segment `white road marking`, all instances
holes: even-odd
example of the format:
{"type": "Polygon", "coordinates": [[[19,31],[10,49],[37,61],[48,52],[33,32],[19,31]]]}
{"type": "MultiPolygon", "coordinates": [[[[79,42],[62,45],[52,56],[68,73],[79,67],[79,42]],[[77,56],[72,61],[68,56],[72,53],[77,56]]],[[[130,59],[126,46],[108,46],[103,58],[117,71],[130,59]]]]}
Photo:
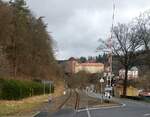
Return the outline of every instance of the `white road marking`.
{"type": "Polygon", "coordinates": [[[39,110],[38,112],[37,112],[33,115],[31,116],[33,117],[37,116],[40,112],[39,110]]]}
{"type": "Polygon", "coordinates": [[[88,108],[86,109],[88,117],[92,117],[91,116],[89,109],[88,108]]]}
{"type": "Polygon", "coordinates": [[[123,103],[122,106],[123,107],[125,107],[127,105],[123,103]]]}
{"type": "Polygon", "coordinates": [[[144,114],[144,116],[150,116],[150,113],[146,113],[148,114],[144,114]]]}
{"type": "MultiPolygon", "coordinates": [[[[97,108],[99,107],[95,108],[97,107],[89,108],[88,108],[88,112],[89,110],[93,110],[106,109],[117,108],[121,107],[125,107],[127,105],[125,104],[120,105],[122,106],[117,106],[105,107],[101,107],[97,108]]],[[[87,107],[86,109],[82,109],[76,111],[79,112],[87,111],[87,107]]]]}

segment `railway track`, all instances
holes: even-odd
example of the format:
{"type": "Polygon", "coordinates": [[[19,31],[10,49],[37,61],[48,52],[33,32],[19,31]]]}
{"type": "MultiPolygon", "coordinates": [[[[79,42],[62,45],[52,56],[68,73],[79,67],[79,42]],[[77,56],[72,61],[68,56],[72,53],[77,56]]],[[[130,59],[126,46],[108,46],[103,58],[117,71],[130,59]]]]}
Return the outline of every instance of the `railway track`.
{"type": "Polygon", "coordinates": [[[72,108],[74,108],[76,110],[79,108],[79,103],[80,103],[80,96],[79,93],[77,91],[70,91],[69,95],[68,96],[61,104],[61,105],[59,105],[58,110],[62,109],[64,107],[64,105],[66,105],[67,103],[73,103],[73,101],[74,101],[74,104],[73,104],[74,106],[72,108]],[[70,100],[70,102],[69,101],[70,100]],[[74,100],[72,101],[72,100],[74,100]]]}
{"type": "Polygon", "coordinates": [[[72,91],[70,91],[69,95],[62,103],[58,108],[58,110],[62,109],[62,108],[67,102],[71,97],[72,95],[72,91]]]}

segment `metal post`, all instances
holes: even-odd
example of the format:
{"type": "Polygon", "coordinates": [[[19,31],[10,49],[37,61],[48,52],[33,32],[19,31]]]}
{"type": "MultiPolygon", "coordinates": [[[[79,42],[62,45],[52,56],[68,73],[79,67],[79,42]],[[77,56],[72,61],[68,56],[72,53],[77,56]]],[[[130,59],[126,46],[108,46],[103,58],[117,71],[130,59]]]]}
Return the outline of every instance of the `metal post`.
{"type": "Polygon", "coordinates": [[[102,87],[102,83],[104,83],[104,79],[102,78],[100,79],[101,91],[101,104],[103,100],[102,87]]]}
{"type": "Polygon", "coordinates": [[[107,82],[106,87],[110,86],[109,85],[109,82],[108,75],[106,75],[106,78],[107,82]]]}
{"type": "Polygon", "coordinates": [[[50,85],[50,95],[52,91],[51,89],[52,87],[51,86],[51,82],[50,85]]]}
{"type": "Polygon", "coordinates": [[[43,90],[45,96],[45,79],[44,81],[44,90],[43,88],[44,92],[43,90]]]}
{"type": "Polygon", "coordinates": [[[102,89],[102,82],[101,84],[101,105],[103,101],[102,89]]]}

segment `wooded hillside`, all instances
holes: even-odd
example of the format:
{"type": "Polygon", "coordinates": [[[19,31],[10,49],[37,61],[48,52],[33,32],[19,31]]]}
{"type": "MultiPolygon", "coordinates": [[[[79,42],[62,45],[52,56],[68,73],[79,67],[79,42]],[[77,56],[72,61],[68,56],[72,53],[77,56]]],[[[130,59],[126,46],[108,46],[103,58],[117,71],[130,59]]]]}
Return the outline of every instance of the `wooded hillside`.
{"type": "Polygon", "coordinates": [[[24,0],[15,0],[12,2],[7,3],[0,1],[0,77],[22,78],[35,79],[53,79],[57,77],[61,77],[61,71],[59,70],[55,60],[54,54],[52,46],[53,44],[53,40],[50,34],[48,33],[46,24],[43,21],[43,17],[38,17],[40,18],[35,17],[32,13],[28,8],[24,0]]]}

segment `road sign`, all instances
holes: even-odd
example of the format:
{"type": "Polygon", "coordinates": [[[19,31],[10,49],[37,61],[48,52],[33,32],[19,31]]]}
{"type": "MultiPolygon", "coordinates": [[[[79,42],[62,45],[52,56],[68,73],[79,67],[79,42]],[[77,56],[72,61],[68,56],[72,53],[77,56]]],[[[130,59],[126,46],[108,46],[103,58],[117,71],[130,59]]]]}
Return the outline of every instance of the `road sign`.
{"type": "Polygon", "coordinates": [[[107,87],[106,86],[105,91],[112,91],[112,87],[107,87]]]}
{"type": "Polygon", "coordinates": [[[102,77],[100,80],[100,83],[104,83],[104,79],[102,77]]]}

